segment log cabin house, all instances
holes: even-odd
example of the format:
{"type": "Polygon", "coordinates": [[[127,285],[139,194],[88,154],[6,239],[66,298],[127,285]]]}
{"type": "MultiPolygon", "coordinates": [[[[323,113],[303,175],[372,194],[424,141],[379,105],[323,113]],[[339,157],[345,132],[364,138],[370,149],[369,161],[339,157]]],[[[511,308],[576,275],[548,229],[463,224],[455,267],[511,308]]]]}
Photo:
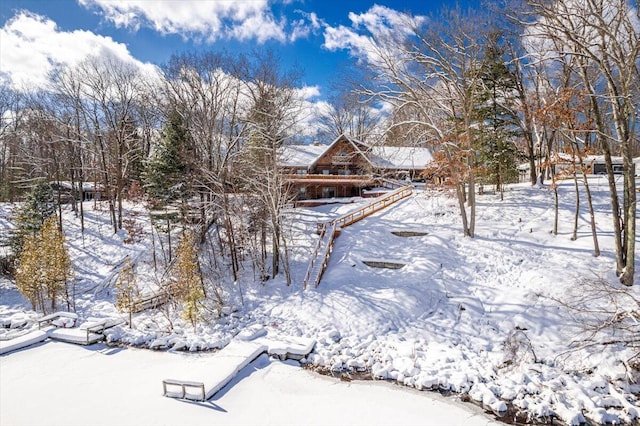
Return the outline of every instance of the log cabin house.
{"type": "Polygon", "coordinates": [[[330,144],[296,145],[286,146],[281,156],[281,163],[288,183],[296,195],[296,200],[310,200],[343,197],[366,196],[366,191],[380,185],[384,178],[409,181],[419,179],[427,164],[433,160],[431,152],[428,148],[404,147],[372,146],[342,134],[330,144]]]}

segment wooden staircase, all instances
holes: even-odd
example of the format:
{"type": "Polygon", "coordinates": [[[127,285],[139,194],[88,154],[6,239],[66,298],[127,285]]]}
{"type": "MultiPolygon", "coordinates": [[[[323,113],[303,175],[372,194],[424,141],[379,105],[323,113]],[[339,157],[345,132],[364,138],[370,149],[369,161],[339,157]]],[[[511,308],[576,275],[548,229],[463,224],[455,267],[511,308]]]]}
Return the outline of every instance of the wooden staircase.
{"type": "Polygon", "coordinates": [[[378,198],[365,206],[331,221],[323,223],[318,223],[318,233],[320,237],[312,254],[310,263],[303,281],[303,288],[306,289],[309,285],[317,287],[328,264],[328,261],[332,250],[335,238],[340,234],[341,229],[363,219],[368,216],[385,208],[398,201],[410,196],[413,192],[413,186],[404,186],[383,196],[378,198]]]}

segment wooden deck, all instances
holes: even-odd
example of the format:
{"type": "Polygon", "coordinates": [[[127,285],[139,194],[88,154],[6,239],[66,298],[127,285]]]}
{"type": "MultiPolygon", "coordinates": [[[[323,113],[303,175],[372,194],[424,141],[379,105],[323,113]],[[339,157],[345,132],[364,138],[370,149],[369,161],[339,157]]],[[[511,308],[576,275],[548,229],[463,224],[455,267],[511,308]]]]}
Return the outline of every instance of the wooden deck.
{"type": "Polygon", "coordinates": [[[266,336],[266,330],[262,329],[265,333],[254,332],[251,337],[255,335],[261,336],[254,339],[244,340],[233,340],[225,347],[198,368],[191,368],[178,373],[172,372],[181,378],[164,379],[162,383],[164,396],[181,399],[200,401],[205,401],[209,399],[222,389],[245,367],[261,355],[265,353],[283,359],[300,359],[308,355],[313,349],[315,345],[315,340],[297,337],[288,337],[278,336],[274,337],[266,336]]]}

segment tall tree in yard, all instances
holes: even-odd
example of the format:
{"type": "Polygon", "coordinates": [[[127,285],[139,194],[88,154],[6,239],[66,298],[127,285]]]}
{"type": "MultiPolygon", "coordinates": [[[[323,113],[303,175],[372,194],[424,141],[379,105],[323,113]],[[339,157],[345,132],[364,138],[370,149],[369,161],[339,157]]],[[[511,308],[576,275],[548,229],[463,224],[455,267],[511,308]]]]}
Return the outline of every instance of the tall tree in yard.
{"type": "Polygon", "coordinates": [[[245,159],[237,163],[244,174],[240,179],[250,198],[260,206],[258,211],[265,214],[261,225],[270,230],[272,249],[272,276],[278,275],[282,268],[288,286],[291,282],[291,278],[288,257],[287,241],[283,233],[282,218],[282,211],[291,198],[284,181],[279,159],[281,149],[295,134],[302,117],[302,98],[295,86],[298,76],[295,72],[287,73],[280,70],[277,58],[270,52],[263,56],[258,56],[253,63],[248,64],[244,77],[251,104],[246,119],[246,124],[249,129],[247,143],[244,147],[245,159]]]}
{"type": "Polygon", "coordinates": [[[76,106],[82,110],[82,118],[96,161],[94,165],[96,173],[102,181],[102,198],[108,202],[113,231],[115,233],[122,228],[123,211],[122,202],[131,177],[136,174],[136,167],[144,150],[141,145],[143,140],[138,133],[137,118],[139,114],[138,104],[144,87],[142,83],[145,77],[135,65],[126,62],[111,53],[98,56],[90,56],[75,66],[72,71],[74,84],[78,84],[78,91],[72,90],[72,96],[80,95],[80,101],[76,106]]]}
{"type": "Polygon", "coordinates": [[[477,105],[474,112],[478,135],[474,142],[478,153],[478,166],[483,172],[479,172],[480,178],[484,178],[485,183],[494,184],[503,199],[503,184],[516,181],[517,175],[516,163],[517,155],[517,149],[512,140],[515,133],[517,118],[514,108],[516,93],[516,82],[514,74],[505,63],[505,55],[500,45],[500,34],[495,31],[489,34],[484,57],[480,65],[477,92],[477,105]]]}
{"type": "Polygon", "coordinates": [[[168,119],[163,128],[161,138],[153,149],[149,158],[145,164],[143,175],[144,186],[151,199],[162,204],[180,198],[184,193],[184,188],[178,188],[186,181],[187,166],[184,159],[186,155],[185,151],[190,137],[181,115],[174,109],[169,115],[168,119]]]}
{"type": "Polygon", "coordinates": [[[378,84],[362,89],[363,95],[375,98],[393,107],[396,111],[404,109],[411,112],[412,122],[401,122],[396,124],[412,126],[412,134],[419,135],[421,140],[431,141],[433,148],[444,153],[443,159],[450,163],[450,173],[449,180],[455,189],[464,235],[472,238],[475,234],[476,208],[475,196],[476,186],[476,168],[474,151],[472,146],[474,125],[473,114],[477,102],[475,89],[478,84],[478,73],[483,49],[482,42],[486,25],[478,14],[465,13],[459,9],[442,10],[437,21],[398,13],[394,16],[395,26],[387,27],[384,19],[374,28],[367,26],[371,34],[354,36],[354,39],[362,40],[351,47],[373,73],[371,81],[378,84]]]}
{"type": "Polygon", "coordinates": [[[16,274],[16,284],[20,292],[30,300],[34,309],[47,312],[49,307],[53,313],[56,309],[60,300],[65,302],[68,311],[71,307],[72,302],[68,284],[72,274],[70,258],[64,243],[64,236],[58,227],[55,217],[51,217],[44,222],[41,231],[27,237],[19,259],[16,274]]]}

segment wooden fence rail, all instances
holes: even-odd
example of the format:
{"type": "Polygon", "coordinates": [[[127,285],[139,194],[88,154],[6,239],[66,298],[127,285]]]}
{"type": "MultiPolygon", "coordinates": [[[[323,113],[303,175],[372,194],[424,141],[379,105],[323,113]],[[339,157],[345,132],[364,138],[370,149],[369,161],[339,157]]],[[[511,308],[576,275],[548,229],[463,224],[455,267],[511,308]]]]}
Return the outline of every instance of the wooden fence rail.
{"type": "Polygon", "coordinates": [[[411,195],[413,191],[413,187],[409,186],[405,186],[376,199],[375,201],[359,209],[344,215],[336,219],[331,222],[342,228],[352,224],[376,212],[381,210],[398,201],[411,195]]]}
{"type": "Polygon", "coordinates": [[[314,287],[318,286],[323,273],[326,268],[333,246],[333,242],[337,234],[337,225],[330,223],[328,224],[323,224],[319,240],[311,257],[311,260],[307,272],[303,281],[303,288],[306,289],[310,283],[314,287]]]}

